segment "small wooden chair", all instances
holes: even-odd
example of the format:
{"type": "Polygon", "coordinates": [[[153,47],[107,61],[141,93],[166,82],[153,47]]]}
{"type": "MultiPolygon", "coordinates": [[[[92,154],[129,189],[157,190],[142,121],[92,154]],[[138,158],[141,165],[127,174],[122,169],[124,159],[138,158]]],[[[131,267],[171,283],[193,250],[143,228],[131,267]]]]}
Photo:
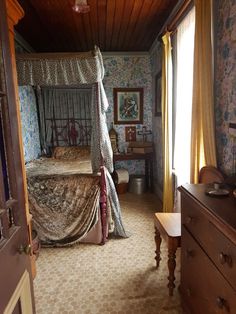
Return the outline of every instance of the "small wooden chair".
{"type": "Polygon", "coordinates": [[[212,183],[216,182],[220,183],[224,182],[225,179],[223,175],[216,167],[212,166],[205,166],[201,168],[199,174],[199,183],[203,183],[207,184],[208,183],[212,183]]]}
{"type": "Polygon", "coordinates": [[[172,296],[175,285],[174,283],[175,279],[174,273],[176,265],[176,254],[177,248],[181,246],[181,213],[155,213],[154,223],[155,227],[156,256],[155,255],[156,262],[156,266],[158,269],[161,258],[160,255],[160,248],[163,237],[166,241],[168,246],[168,266],[169,272],[168,281],[169,295],[172,296]]]}

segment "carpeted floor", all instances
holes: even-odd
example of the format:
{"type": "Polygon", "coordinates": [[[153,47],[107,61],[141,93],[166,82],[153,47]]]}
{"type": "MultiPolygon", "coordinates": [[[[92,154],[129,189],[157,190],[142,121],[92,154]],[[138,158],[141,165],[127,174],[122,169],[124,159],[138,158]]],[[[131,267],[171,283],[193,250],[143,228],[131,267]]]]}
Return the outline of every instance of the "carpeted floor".
{"type": "MultiPolygon", "coordinates": [[[[133,233],[129,239],[112,239],[103,246],[81,244],[67,248],[42,249],[37,262],[37,276],[34,282],[37,314],[141,314],[182,313],[180,306],[180,297],[177,287],[172,298],[168,296],[167,279],[168,274],[167,265],[167,252],[164,242],[162,246],[162,259],[159,269],[155,268],[154,252],[155,250],[153,220],[153,213],[161,208],[157,198],[151,194],[145,194],[140,196],[127,193],[121,196],[122,214],[126,229],[133,233]]],[[[177,265],[176,274],[176,286],[179,286],[179,268],[177,265]]],[[[178,253],[177,264],[179,258],[178,253]]]]}

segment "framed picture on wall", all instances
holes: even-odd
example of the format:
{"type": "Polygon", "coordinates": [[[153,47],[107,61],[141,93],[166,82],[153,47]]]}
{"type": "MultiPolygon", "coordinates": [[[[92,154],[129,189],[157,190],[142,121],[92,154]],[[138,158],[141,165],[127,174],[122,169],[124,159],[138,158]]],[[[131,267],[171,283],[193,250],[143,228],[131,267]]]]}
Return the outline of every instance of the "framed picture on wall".
{"type": "Polygon", "coordinates": [[[155,116],[161,116],[161,82],[162,74],[160,70],[156,75],[155,78],[155,116]]]}
{"type": "Polygon", "coordinates": [[[136,140],[136,126],[126,126],[125,129],[125,141],[128,142],[132,141],[135,142],[136,140]]]}
{"type": "Polygon", "coordinates": [[[113,92],[114,100],[114,123],[117,124],[142,124],[143,122],[143,88],[114,88],[113,92]]]}

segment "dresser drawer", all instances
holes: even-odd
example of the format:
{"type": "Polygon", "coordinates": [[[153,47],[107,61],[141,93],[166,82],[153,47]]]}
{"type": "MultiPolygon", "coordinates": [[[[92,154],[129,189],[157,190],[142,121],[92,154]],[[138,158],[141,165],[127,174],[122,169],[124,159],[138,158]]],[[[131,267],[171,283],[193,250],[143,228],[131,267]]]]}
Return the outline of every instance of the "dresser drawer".
{"type": "Polygon", "coordinates": [[[186,194],[182,194],[181,201],[181,212],[182,214],[181,219],[182,223],[195,238],[203,245],[206,243],[206,239],[208,239],[209,235],[208,227],[209,223],[209,222],[206,215],[204,214],[204,210],[199,203],[198,203],[187,195],[186,194]]]}
{"type": "Polygon", "coordinates": [[[233,288],[228,283],[201,248],[185,228],[183,226],[182,231],[182,236],[181,271],[181,292],[185,303],[191,314],[197,314],[202,313],[206,314],[223,313],[236,313],[236,294],[233,288]]]}
{"type": "Polygon", "coordinates": [[[234,288],[236,291],[236,248],[234,244],[216,228],[213,224],[204,213],[199,204],[195,202],[187,196],[185,196],[182,201],[182,222],[189,231],[199,242],[207,254],[219,269],[229,282],[234,288]]]}
{"type": "Polygon", "coordinates": [[[205,249],[210,258],[214,261],[215,264],[233,287],[236,291],[236,248],[234,244],[225,236],[210,222],[208,224],[208,237],[204,246],[205,249]]]}

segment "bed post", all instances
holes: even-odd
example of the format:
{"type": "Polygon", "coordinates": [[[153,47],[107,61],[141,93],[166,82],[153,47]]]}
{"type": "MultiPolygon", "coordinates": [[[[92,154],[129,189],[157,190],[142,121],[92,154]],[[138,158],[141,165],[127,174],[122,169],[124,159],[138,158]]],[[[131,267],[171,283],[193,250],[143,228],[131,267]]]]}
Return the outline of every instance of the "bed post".
{"type": "MultiPolygon", "coordinates": [[[[100,185],[100,208],[101,214],[102,234],[102,239],[101,244],[104,245],[107,239],[108,232],[107,229],[107,197],[106,182],[106,178],[104,162],[103,154],[101,148],[101,143],[99,140],[100,160],[100,170],[101,174],[100,185]]],[[[101,109],[99,106],[99,101],[100,97],[99,92],[100,94],[98,82],[96,82],[95,87],[96,98],[95,98],[97,109],[97,114],[99,114],[101,109]]],[[[101,132],[101,128],[100,121],[98,118],[99,131],[101,132]]],[[[100,135],[100,140],[102,136],[100,135]]]]}
{"type": "MultiPolygon", "coordinates": [[[[107,237],[107,200],[106,181],[106,177],[105,172],[103,155],[101,149],[101,144],[99,140],[100,160],[100,170],[101,174],[100,185],[100,208],[101,214],[102,234],[102,239],[101,243],[102,245],[106,243],[107,237]]],[[[97,109],[97,114],[101,113],[100,112],[99,101],[100,96],[99,93],[99,87],[98,82],[96,82],[95,87],[95,93],[96,97],[95,98],[97,109]]],[[[99,119],[98,120],[99,130],[101,133],[101,127],[99,119]]],[[[101,137],[102,136],[98,137],[101,138],[101,137]]]]}
{"type": "Polygon", "coordinates": [[[101,172],[101,180],[100,187],[101,191],[100,196],[100,204],[101,214],[102,232],[102,240],[101,244],[104,245],[107,239],[107,199],[106,182],[105,171],[104,166],[101,166],[100,170],[101,172]]]}

